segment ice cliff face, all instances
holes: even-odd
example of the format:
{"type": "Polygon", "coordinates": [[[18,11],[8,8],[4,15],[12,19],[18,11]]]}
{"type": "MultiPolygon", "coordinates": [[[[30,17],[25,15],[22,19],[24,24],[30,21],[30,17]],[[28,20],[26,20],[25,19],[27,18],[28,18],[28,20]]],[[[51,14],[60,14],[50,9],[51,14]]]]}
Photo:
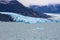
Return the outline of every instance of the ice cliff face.
{"type": "MultiPolygon", "coordinates": [[[[51,20],[43,18],[37,18],[31,17],[20,15],[16,13],[4,12],[0,12],[0,22],[21,22],[31,24],[41,23],[52,22],[60,22],[60,20],[58,20],[59,18],[56,20],[52,19],[54,20],[51,20]]],[[[60,16],[59,15],[59,17],[60,17],[60,16]]],[[[55,18],[56,18],[56,17],[55,16],[55,18]]]]}
{"type": "Polygon", "coordinates": [[[47,19],[41,18],[37,18],[25,16],[14,13],[6,12],[0,12],[0,21],[3,22],[22,22],[31,24],[40,23],[48,22],[52,22],[52,21],[47,19]]]}

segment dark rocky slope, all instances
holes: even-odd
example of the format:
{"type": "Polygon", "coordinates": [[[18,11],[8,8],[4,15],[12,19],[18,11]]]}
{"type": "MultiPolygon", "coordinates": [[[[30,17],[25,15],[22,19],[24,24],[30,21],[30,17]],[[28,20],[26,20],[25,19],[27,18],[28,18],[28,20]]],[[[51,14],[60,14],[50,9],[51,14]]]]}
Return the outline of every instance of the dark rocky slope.
{"type": "Polygon", "coordinates": [[[10,15],[0,14],[0,21],[9,22],[13,22],[13,19],[10,15]]]}

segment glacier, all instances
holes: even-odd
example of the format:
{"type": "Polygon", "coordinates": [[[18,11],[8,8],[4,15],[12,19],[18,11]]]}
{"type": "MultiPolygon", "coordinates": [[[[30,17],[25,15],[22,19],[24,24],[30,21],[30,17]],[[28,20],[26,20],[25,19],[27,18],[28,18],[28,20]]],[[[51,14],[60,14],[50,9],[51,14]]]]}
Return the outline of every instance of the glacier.
{"type": "Polygon", "coordinates": [[[21,15],[16,13],[8,12],[0,12],[2,14],[6,14],[11,16],[15,22],[21,22],[31,24],[41,23],[52,22],[60,22],[60,18],[58,21],[58,19],[56,20],[52,20],[55,18],[51,19],[40,18],[30,17],[21,15]]]}

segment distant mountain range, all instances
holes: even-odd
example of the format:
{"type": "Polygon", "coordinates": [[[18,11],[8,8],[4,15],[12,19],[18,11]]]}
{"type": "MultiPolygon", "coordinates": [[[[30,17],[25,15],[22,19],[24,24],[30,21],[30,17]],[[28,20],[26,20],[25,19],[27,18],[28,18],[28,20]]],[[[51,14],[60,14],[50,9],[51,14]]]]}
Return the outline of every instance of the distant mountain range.
{"type": "Polygon", "coordinates": [[[53,4],[50,5],[40,6],[34,5],[32,5],[29,7],[35,11],[45,13],[60,13],[60,4],[56,4],[52,5],[53,4]]]}

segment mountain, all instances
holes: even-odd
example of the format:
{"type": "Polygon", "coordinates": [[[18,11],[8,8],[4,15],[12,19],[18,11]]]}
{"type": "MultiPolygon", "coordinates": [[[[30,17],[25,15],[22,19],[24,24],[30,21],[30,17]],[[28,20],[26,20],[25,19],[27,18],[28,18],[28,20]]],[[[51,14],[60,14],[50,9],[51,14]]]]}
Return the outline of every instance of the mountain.
{"type": "MultiPolygon", "coordinates": [[[[44,13],[44,11],[50,10],[50,9],[48,9],[50,7],[52,9],[52,6],[51,7],[49,6],[49,7],[46,6],[42,6],[42,7],[38,6],[37,7],[34,6],[35,7],[28,8],[23,5],[17,1],[11,1],[10,3],[7,4],[6,3],[0,3],[0,21],[5,21],[5,22],[8,22],[9,21],[9,22],[22,22],[23,21],[23,22],[27,22],[27,23],[37,23],[38,22],[39,23],[39,22],[52,22],[53,20],[52,21],[47,18],[51,18],[51,16],[44,13]],[[38,8],[39,10],[35,9],[38,8]],[[42,8],[44,8],[42,9],[42,8]],[[43,10],[43,9],[45,9],[43,10]],[[40,10],[42,10],[40,11],[40,10]],[[22,16],[22,15],[24,15],[22,16]],[[39,7],[39,8],[38,7],[39,7]],[[40,9],[39,9],[40,8],[40,9]],[[46,9],[47,9],[47,10],[46,9]]],[[[56,9],[53,6],[54,10],[56,9]]],[[[60,18],[60,16],[57,17],[60,18]]],[[[58,6],[58,5],[56,7],[58,6]]],[[[55,15],[54,15],[55,16],[55,15]]],[[[55,17],[54,18],[55,18],[55,17]]]]}
{"type": "Polygon", "coordinates": [[[35,11],[34,11],[31,9],[26,7],[17,1],[12,1],[7,4],[5,3],[1,3],[0,1],[0,12],[10,12],[15,13],[26,16],[34,17],[43,18],[47,18],[52,17],[43,13],[39,13],[35,11]]]}
{"type": "Polygon", "coordinates": [[[53,4],[55,5],[51,4],[50,5],[40,6],[35,5],[31,5],[30,8],[35,11],[45,13],[58,13],[59,15],[60,11],[60,4],[53,4]]]}

